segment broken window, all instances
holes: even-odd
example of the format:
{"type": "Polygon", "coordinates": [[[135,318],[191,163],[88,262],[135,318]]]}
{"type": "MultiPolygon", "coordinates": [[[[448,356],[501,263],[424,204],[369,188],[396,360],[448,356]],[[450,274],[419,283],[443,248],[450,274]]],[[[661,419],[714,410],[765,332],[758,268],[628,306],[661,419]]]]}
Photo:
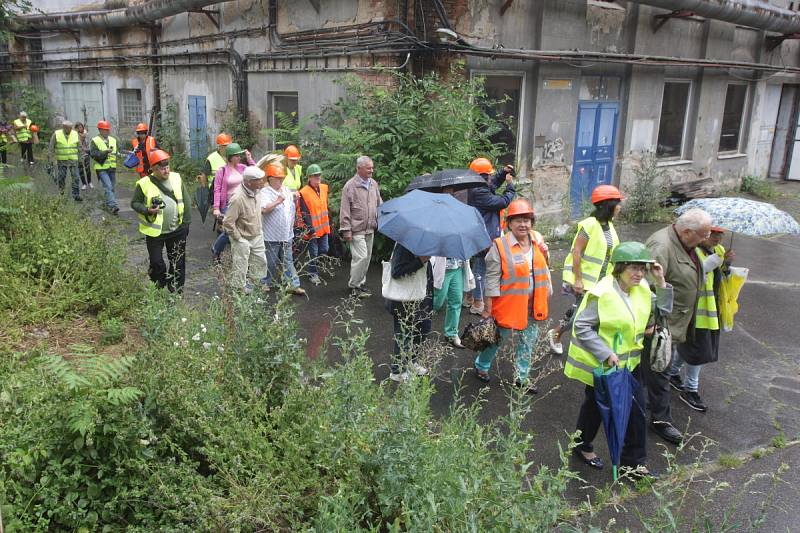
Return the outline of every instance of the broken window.
{"type": "Polygon", "coordinates": [[[620,100],[620,78],[611,76],[582,76],[579,97],[580,100],[594,101],[597,100],[620,100]]]}
{"type": "Polygon", "coordinates": [[[744,118],[747,96],[747,86],[743,84],[729,84],[727,88],[720,137],[719,152],[741,152],[741,134],[744,118]]]}
{"type": "Polygon", "coordinates": [[[117,89],[119,127],[132,127],[143,120],[142,100],[141,89],[117,89]]]}
{"type": "Polygon", "coordinates": [[[29,57],[31,62],[30,67],[30,81],[32,86],[39,89],[45,89],[44,66],[42,62],[43,60],[43,50],[42,39],[38,32],[33,36],[28,38],[28,43],[29,57]]]}
{"type": "Polygon", "coordinates": [[[485,78],[484,86],[488,101],[492,103],[483,107],[490,116],[500,119],[503,124],[501,129],[491,137],[492,142],[496,144],[502,143],[505,147],[505,151],[498,158],[499,164],[515,164],[518,143],[517,142],[520,129],[520,115],[523,77],[519,75],[497,75],[481,73],[474,73],[485,78]]]}
{"type": "MultiPolygon", "coordinates": [[[[288,93],[269,92],[269,96],[271,128],[276,129],[285,130],[295,126],[299,123],[299,113],[298,92],[288,93]]],[[[289,143],[283,143],[279,140],[275,140],[276,136],[280,139],[281,135],[273,136],[273,149],[283,149],[289,143]]]]}
{"type": "Polygon", "coordinates": [[[664,85],[660,117],[656,155],[660,158],[681,158],[685,155],[683,150],[690,99],[691,82],[685,81],[667,81],[664,85]]]}

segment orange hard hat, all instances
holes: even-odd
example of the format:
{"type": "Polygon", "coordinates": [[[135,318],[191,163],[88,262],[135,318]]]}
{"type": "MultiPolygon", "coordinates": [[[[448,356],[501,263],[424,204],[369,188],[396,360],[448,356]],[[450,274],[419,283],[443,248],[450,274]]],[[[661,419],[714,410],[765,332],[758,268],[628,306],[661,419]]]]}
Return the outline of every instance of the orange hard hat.
{"type": "Polygon", "coordinates": [[[39,131],[39,127],[37,125],[33,124],[34,125],[31,125],[29,129],[30,129],[31,132],[37,132],[39,131]]]}
{"type": "Polygon", "coordinates": [[[151,152],[148,157],[149,164],[151,167],[165,160],[169,160],[170,156],[167,152],[163,150],[158,149],[151,152]]]}
{"type": "Polygon", "coordinates": [[[99,129],[106,130],[110,130],[111,128],[110,124],[108,121],[104,120],[100,120],[97,124],[97,128],[99,129]]]}
{"type": "Polygon", "coordinates": [[[610,185],[599,185],[592,191],[591,200],[592,204],[597,204],[605,200],[612,200],[610,199],[622,200],[622,196],[621,193],[617,187],[610,185]]]}
{"type": "Polygon", "coordinates": [[[275,162],[267,165],[265,170],[268,177],[276,177],[285,178],[286,174],[284,168],[280,163],[275,162]]]}
{"type": "Polygon", "coordinates": [[[469,168],[475,172],[479,174],[490,174],[494,172],[493,164],[486,158],[476,158],[470,163],[469,168]]]}
{"type": "Polygon", "coordinates": [[[146,132],[148,131],[148,127],[147,125],[143,123],[140,123],[136,125],[135,130],[137,132],[146,132]]]}
{"type": "Polygon", "coordinates": [[[293,160],[298,160],[301,158],[301,154],[298,148],[294,145],[288,145],[284,150],[284,154],[288,159],[293,160]]]}
{"type": "Polygon", "coordinates": [[[506,212],[506,219],[516,216],[525,215],[529,215],[530,219],[534,217],[534,212],[533,208],[528,200],[520,198],[512,200],[512,201],[509,205],[506,212]]]}
{"type": "Polygon", "coordinates": [[[232,142],[232,138],[229,134],[225,133],[220,133],[216,138],[216,144],[219,146],[226,146],[231,144],[232,142]]]}

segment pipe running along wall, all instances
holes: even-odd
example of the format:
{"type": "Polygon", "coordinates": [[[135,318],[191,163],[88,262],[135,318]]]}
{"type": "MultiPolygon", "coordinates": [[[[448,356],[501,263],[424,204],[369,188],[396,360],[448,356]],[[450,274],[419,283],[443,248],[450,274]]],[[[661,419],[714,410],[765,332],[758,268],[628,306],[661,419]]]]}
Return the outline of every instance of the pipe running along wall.
{"type": "Polygon", "coordinates": [[[763,30],[785,34],[800,33],[800,16],[795,12],[771,4],[766,0],[629,0],[632,2],[675,11],[680,10],[689,11],[699,16],[763,30]]]}

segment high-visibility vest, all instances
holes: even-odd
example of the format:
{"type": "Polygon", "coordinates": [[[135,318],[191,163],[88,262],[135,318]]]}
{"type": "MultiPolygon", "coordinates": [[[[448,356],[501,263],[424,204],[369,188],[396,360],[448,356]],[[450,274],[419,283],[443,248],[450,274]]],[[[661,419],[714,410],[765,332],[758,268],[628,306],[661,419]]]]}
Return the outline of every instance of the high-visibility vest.
{"type": "Polygon", "coordinates": [[[111,136],[108,137],[108,145],[102,136],[98,135],[92,139],[92,140],[101,152],[110,148],[111,150],[104,162],[100,163],[96,161],[93,161],[93,166],[94,170],[116,169],[116,162],[117,142],[115,138],[111,136]]]}
{"type": "Polygon", "coordinates": [[[304,186],[299,193],[308,208],[314,233],[314,237],[318,238],[331,233],[328,208],[328,184],[319,184],[319,195],[316,190],[309,185],[304,186]]]}
{"type": "Polygon", "coordinates": [[[538,246],[531,242],[533,257],[533,292],[530,285],[530,271],[527,259],[518,244],[512,247],[507,235],[496,238],[494,244],[499,252],[501,263],[500,296],[492,297],[492,315],[500,327],[524,331],[528,324],[528,317],[532,316],[537,322],[548,319],[549,280],[547,263],[538,246]]]}
{"type": "MultiPolygon", "coordinates": [[[[704,284],[698,292],[698,298],[695,315],[695,329],[719,330],[718,308],[714,291],[714,272],[712,271],[705,274],[704,284]]],[[[706,259],[707,255],[702,248],[696,247],[696,253],[701,264],[706,259]]],[[[722,245],[717,245],[713,252],[724,258],[725,250],[722,245]]]]}
{"type": "MultiPolygon", "coordinates": [[[[147,216],[137,213],[139,220],[139,231],[147,236],[153,237],[157,237],[162,233],[163,217],[163,210],[159,210],[158,214],[147,216]]],[[[155,179],[148,175],[137,181],[137,185],[142,191],[145,197],[145,206],[151,207],[153,198],[161,198],[162,195],[161,190],[150,180],[155,179]]],[[[168,179],[172,188],[177,203],[178,219],[178,224],[182,224],[184,209],[184,205],[182,193],[182,183],[181,176],[175,172],[170,172],[168,179]]]]}
{"type": "Polygon", "coordinates": [[[612,268],[611,262],[606,260],[610,258],[613,248],[620,242],[612,222],[608,221],[609,231],[611,232],[613,245],[609,248],[606,241],[601,224],[595,217],[590,216],[578,223],[578,228],[569,253],[565,259],[562,275],[562,279],[565,283],[574,284],[575,278],[572,268],[574,246],[582,227],[589,237],[580,262],[582,281],[585,291],[596,285],[598,281],[611,272],[612,268]],[[605,262],[606,267],[604,272],[599,272],[605,262]]]}
{"type": "MultiPolygon", "coordinates": [[[[137,166],[136,171],[143,175],[144,171],[144,158],[152,151],[156,148],[156,143],[155,138],[148,135],[145,140],[145,144],[144,153],[141,151],[135,153],[139,161],[139,165],[137,166]]],[[[131,142],[133,150],[135,150],[139,145],[138,138],[134,138],[131,142]]]]}
{"type": "Polygon", "coordinates": [[[32,134],[30,130],[32,123],[30,119],[26,119],[23,121],[19,119],[15,119],[13,123],[15,127],[15,135],[18,142],[23,143],[27,142],[32,139],[32,134]]]}
{"type": "Polygon", "coordinates": [[[214,181],[218,169],[226,165],[226,160],[220,155],[218,151],[213,151],[206,158],[210,165],[211,170],[211,174],[207,181],[209,189],[213,189],[214,181]]]}
{"type": "Polygon", "coordinates": [[[78,159],[79,144],[80,140],[78,134],[75,130],[71,130],[68,137],[64,134],[63,128],[55,131],[55,152],[56,160],[61,161],[77,161],[78,159]]]}
{"type": "Polygon", "coordinates": [[[5,133],[0,133],[0,151],[3,151],[7,149],[9,139],[8,138],[5,133]]]}
{"type": "MultiPolygon", "coordinates": [[[[632,287],[629,294],[630,309],[614,286],[614,276],[608,275],[587,292],[597,297],[599,321],[598,335],[617,355],[621,363],[632,371],[640,362],[645,332],[651,311],[651,292],[647,281],[643,279],[638,286],[632,287]]],[[[566,376],[593,386],[593,370],[601,365],[594,355],[583,347],[575,334],[573,325],[572,336],[564,371],[566,376]]],[[[584,297],[576,313],[577,317],[585,309],[589,298],[584,297]]]]}
{"type": "Polygon", "coordinates": [[[302,167],[300,164],[296,164],[294,169],[286,168],[286,176],[284,180],[284,186],[293,191],[297,191],[301,187],[302,181],[302,167]]]}

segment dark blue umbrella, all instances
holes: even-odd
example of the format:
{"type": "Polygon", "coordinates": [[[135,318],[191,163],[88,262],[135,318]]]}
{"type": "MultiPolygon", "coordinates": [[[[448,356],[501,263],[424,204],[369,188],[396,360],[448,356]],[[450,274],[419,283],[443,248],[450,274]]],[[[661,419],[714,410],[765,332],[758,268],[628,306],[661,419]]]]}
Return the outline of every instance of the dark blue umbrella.
{"type": "Polygon", "coordinates": [[[465,204],[447,194],[431,193],[419,190],[414,190],[404,195],[386,202],[380,206],[378,214],[378,231],[402,245],[416,256],[438,256],[463,259],[468,259],[476,253],[489,247],[491,242],[480,213],[473,207],[465,204]]]}

